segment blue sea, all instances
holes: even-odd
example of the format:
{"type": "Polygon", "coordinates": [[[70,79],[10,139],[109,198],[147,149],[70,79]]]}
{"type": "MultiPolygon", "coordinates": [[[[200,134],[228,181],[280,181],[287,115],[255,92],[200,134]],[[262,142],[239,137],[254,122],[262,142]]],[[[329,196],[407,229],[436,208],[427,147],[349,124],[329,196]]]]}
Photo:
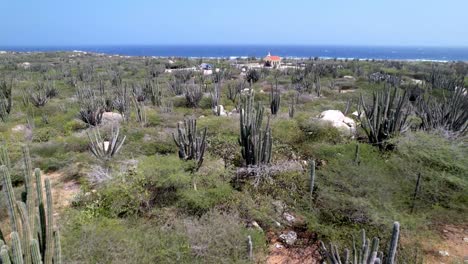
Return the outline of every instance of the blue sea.
{"type": "Polygon", "coordinates": [[[0,51],[36,52],[71,51],[83,51],[116,55],[141,56],[174,57],[192,57],[219,58],[242,57],[263,57],[269,52],[273,55],[278,55],[283,57],[300,58],[318,57],[323,58],[373,59],[404,60],[454,61],[468,61],[468,47],[411,47],[357,46],[310,45],[308,46],[302,45],[125,45],[121,46],[113,45],[101,46],[36,46],[0,47],[0,51]]]}

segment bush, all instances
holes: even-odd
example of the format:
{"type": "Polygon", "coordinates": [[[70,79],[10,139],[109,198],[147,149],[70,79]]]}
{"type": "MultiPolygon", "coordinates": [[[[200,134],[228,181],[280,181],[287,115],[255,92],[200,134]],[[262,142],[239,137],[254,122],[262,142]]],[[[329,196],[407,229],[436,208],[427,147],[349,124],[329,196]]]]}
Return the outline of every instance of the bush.
{"type": "Polygon", "coordinates": [[[299,124],[302,131],[304,132],[306,139],[315,142],[326,142],[336,144],[344,141],[342,133],[338,129],[334,127],[328,122],[323,122],[319,120],[315,119],[309,119],[299,124]]]}
{"type": "Polygon", "coordinates": [[[98,190],[99,196],[91,201],[84,202],[81,206],[85,207],[92,203],[98,204],[100,214],[107,216],[120,217],[124,217],[146,213],[158,206],[168,206],[173,204],[179,199],[178,190],[190,187],[191,179],[190,173],[186,171],[188,163],[180,160],[175,156],[153,156],[145,157],[139,160],[136,171],[131,170],[121,175],[117,175],[98,190]]]}
{"type": "Polygon", "coordinates": [[[73,215],[67,223],[63,232],[62,249],[65,257],[64,263],[140,263],[191,263],[191,257],[187,240],[183,233],[148,223],[118,220],[101,217],[92,219],[81,223],[79,215],[73,215]]]}
{"type": "Polygon", "coordinates": [[[77,119],[73,119],[73,120],[67,122],[64,126],[64,131],[65,135],[69,135],[79,130],[86,129],[87,127],[86,123],[82,122],[82,121],[77,119]]]}
{"type": "MultiPolygon", "coordinates": [[[[238,216],[234,214],[224,213],[214,210],[207,213],[198,219],[196,218],[184,221],[184,224],[189,242],[192,250],[192,254],[202,263],[249,263],[247,248],[247,237],[248,233],[238,216]]],[[[255,246],[264,244],[260,239],[255,238],[260,237],[258,233],[254,238],[254,243],[255,246]]]]}

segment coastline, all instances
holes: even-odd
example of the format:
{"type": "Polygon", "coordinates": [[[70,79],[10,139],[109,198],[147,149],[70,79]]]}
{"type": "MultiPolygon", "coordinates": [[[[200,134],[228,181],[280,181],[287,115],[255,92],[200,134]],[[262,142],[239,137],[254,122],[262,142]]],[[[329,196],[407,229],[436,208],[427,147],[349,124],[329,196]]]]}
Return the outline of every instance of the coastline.
{"type": "MultiPolygon", "coordinates": [[[[260,56],[180,56],[174,55],[170,56],[140,55],[131,55],[112,53],[104,53],[79,50],[62,50],[40,51],[22,51],[0,50],[0,56],[5,55],[30,54],[64,53],[81,54],[96,56],[120,57],[123,58],[143,58],[164,59],[183,58],[191,60],[197,60],[201,59],[212,60],[245,60],[250,58],[254,58],[258,60],[264,58],[260,56]]],[[[289,60],[296,60],[300,61],[313,59],[316,57],[321,60],[337,60],[341,61],[348,60],[371,61],[371,60],[378,61],[390,61],[413,62],[429,62],[446,63],[456,61],[468,62],[468,59],[458,60],[447,60],[423,58],[372,58],[338,57],[316,56],[301,57],[299,56],[283,56],[284,59],[289,60]]]]}

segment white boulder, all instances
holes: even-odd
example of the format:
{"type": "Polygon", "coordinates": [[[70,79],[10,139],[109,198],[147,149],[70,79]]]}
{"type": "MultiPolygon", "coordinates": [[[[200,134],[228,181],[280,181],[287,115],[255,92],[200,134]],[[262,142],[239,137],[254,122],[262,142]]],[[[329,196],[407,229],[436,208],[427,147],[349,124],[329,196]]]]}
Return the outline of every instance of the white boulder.
{"type": "Polygon", "coordinates": [[[122,115],[118,113],[110,112],[104,112],[102,116],[102,124],[111,124],[120,123],[123,119],[122,115]]]}
{"type": "Polygon", "coordinates": [[[219,112],[219,116],[228,116],[228,114],[225,110],[223,106],[224,105],[218,105],[218,106],[212,109],[216,116],[217,115],[218,115],[219,112]]]}
{"type": "Polygon", "coordinates": [[[355,121],[351,118],[345,116],[341,111],[337,110],[326,110],[319,115],[319,120],[324,121],[331,123],[332,126],[335,127],[340,130],[345,132],[349,135],[353,136],[356,130],[356,125],[355,121]]]}

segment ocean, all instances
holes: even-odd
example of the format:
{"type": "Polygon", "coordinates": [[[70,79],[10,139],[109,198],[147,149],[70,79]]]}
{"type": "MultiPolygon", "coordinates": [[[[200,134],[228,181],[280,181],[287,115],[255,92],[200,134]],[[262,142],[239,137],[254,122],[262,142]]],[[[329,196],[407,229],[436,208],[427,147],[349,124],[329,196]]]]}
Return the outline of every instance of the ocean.
{"type": "Polygon", "coordinates": [[[103,45],[101,46],[36,46],[0,47],[0,51],[34,52],[69,51],[82,51],[117,55],[140,56],[172,57],[217,58],[250,57],[264,57],[269,52],[273,55],[294,58],[307,58],[312,57],[329,58],[333,58],[393,60],[417,60],[440,61],[468,61],[468,47],[411,47],[357,46],[310,45],[308,46],[302,45],[120,45],[103,45]]]}

